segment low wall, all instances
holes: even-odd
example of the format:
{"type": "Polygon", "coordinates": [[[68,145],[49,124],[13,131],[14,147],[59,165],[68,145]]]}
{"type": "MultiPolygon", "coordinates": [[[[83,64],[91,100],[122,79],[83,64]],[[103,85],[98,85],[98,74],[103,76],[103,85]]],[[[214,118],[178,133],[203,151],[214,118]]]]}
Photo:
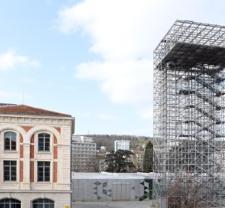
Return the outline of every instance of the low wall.
{"type": "Polygon", "coordinates": [[[98,178],[95,173],[95,177],[90,178],[88,177],[73,177],[72,184],[72,201],[123,201],[146,200],[151,199],[152,195],[152,179],[143,177],[139,177],[135,178],[135,177],[129,178],[124,173],[122,178],[120,174],[117,178],[116,176],[110,177],[111,176],[106,177],[99,175],[98,178]]]}

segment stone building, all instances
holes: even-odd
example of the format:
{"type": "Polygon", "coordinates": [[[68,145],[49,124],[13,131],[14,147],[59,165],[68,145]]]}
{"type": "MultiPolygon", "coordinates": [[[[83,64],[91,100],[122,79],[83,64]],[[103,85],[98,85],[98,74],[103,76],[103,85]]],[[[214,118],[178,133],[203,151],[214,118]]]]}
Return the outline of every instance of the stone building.
{"type": "Polygon", "coordinates": [[[0,208],[8,207],[12,208],[62,208],[71,206],[71,145],[71,138],[74,131],[74,119],[69,115],[23,105],[0,105],[0,151],[0,175],[0,208]]]}

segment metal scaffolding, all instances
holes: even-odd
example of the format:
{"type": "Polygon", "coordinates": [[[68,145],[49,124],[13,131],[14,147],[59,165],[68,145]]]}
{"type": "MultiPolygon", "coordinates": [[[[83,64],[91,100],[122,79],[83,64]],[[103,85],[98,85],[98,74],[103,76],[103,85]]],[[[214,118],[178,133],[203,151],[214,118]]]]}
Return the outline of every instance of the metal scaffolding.
{"type": "Polygon", "coordinates": [[[225,170],[225,130],[224,126],[225,118],[225,87],[224,83],[225,79],[225,27],[217,25],[205,24],[189,21],[182,21],[178,20],[173,25],[154,51],[154,158],[154,166],[155,172],[159,173],[160,178],[154,193],[162,197],[168,197],[168,185],[178,176],[185,179],[191,175],[197,183],[203,187],[201,197],[206,203],[208,207],[222,207],[225,196],[225,182],[224,178],[225,170]]]}

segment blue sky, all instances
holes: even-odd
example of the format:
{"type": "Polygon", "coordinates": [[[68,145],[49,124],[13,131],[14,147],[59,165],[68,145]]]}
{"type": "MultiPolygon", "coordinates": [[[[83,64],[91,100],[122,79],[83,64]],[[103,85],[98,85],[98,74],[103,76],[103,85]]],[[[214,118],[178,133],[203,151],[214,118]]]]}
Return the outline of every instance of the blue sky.
{"type": "Polygon", "coordinates": [[[0,1],[0,23],[1,31],[0,36],[1,40],[0,49],[0,102],[22,103],[35,106],[72,114],[76,119],[76,134],[95,133],[150,135],[152,135],[152,108],[153,104],[152,87],[153,80],[152,53],[157,44],[176,19],[186,19],[195,21],[219,24],[225,25],[225,2],[221,0],[167,0],[47,0],[32,1],[28,0],[0,1]]]}

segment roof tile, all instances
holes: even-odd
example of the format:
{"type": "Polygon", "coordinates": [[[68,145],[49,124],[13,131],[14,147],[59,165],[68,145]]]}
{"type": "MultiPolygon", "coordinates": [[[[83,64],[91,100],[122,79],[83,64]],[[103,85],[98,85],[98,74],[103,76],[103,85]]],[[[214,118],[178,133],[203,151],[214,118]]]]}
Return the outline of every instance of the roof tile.
{"type": "Polygon", "coordinates": [[[26,115],[43,116],[48,116],[65,117],[71,117],[71,115],[57,112],[47,110],[39,108],[37,108],[25,105],[0,105],[0,114],[20,115],[26,115]]]}

